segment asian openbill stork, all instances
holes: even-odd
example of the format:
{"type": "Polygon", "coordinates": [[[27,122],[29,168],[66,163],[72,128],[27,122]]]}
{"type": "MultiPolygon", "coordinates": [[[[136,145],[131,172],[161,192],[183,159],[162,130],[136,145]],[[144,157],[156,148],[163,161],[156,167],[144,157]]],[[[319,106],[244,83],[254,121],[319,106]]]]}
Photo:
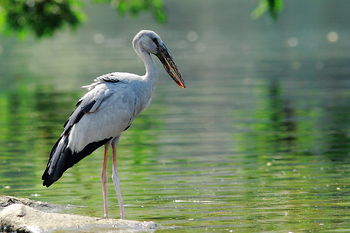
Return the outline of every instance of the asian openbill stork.
{"type": "Polygon", "coordinates": [[[144,63],[146,71],[145,75],[141,76],[135,74],[118,72],[106,74],[96,78],[92,84],[84,86],[88,91],[78,102],[74,110],[65,124],[63,132],[56,143],[53,147],[48,161],[46,169],[42,175],[43,185],[48,187],[60,178],[65,171],[100,147],[104,145],[104,155],[101,178],[104,206],[104,217],[108,218],[107,190],[106,185],[107,181],[106,172],[109,145],[112,148],[113,160],[112,178],[115,186],[119,204],[120,218],[124,218],[124,213],[123,200],[121,192],[119,179],[117,173],[117,155],[116,146],[123,131],[129,128],[133,120],[142,110],[146,108],[150,101],[158,75],[156,66],[150,54],[152,54],[158,57],[171,77],[180,87],[185,88],[185,84],[177,67],[169,53],[167,48],[162,40],[155,32],[147,30],[141,30],[134,38],[132,42],[134,50],[144,63]]]}

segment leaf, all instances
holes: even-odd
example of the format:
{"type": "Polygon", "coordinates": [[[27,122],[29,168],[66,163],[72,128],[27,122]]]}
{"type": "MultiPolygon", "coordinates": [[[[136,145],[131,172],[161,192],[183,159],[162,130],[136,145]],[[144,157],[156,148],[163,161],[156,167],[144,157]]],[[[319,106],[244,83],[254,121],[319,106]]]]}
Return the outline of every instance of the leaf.
{"type": "Polygon", "coordinates": [[[269,10],[269,12],[272,18],[277,19],[279,13],[282,11],[283,7],[283,0],[268,0],[269,10]]]}
{"type": "Polygon", "coordinates": [[[273,19],[277,19],[277,18],[279,14],[283,9],[283,0],[260,0],[260,1],[257,7],[252,11],[251,16],[255,19],[260,17],[268,11],[273,19]]]}
{"type": "Polygon", "coordinates": [[[119,4],[117,6],[117,11],[122,14],[124,14],[127,10],[127,5],[125,1],[119,1],[119,4]]]}
{"type": "MultiPolygon", "coordinates": [[[[28,35],[33,34],[38,38],[49,36],[51,36],[63,28],[69,27],[70,29],[74,29],[82,23],[85,19],[85,15],[83,11],[82,12],[84,0],[0,0],[0,32],[7,34],[15,34],[22,39],[28,35]]],[[[109,3],[114,5],[119,14],[129,13],[135,15],[145,11],[151,12],[156,21],[161,23],[165,22],[166,18],[164,7],[164,0],[90,0],[98,4],[102,4],[109,3]]]]}
{"type": "Polygon", "coordinates": [[[29,33],[33,33],[38,38],[52,35],[61,28],[66,27],[74,28],[80,24],[84,18],[84,15],[81,9],[82,3],[78,0],[67,0],[63,1],[57,0],[33,1],[25,0],[0,0],[1,13],[0,14],[0,28],[2,31],[14,33],[21,39],[24,39],[29,33]]]}
{"type": "Polygon", "coordinates": [[[261,0],[257,7],[252,11],[251,15],[254,19],[258,18],[265,13],[268,9],[268,2],[265,0],[261,0]]]}

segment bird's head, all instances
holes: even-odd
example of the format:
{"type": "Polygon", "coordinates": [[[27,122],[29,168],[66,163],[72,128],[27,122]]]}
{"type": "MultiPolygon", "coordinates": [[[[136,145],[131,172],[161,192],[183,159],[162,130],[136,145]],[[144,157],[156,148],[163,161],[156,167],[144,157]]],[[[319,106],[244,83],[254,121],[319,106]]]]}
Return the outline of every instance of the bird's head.
{"type": "Polygon", "coordinates": [[[143,50],[151,54],[156,55],[163,65],[165,69],[172,78],[180,87],[185,88],[184,80],[182,78],[181,74],[172,58],[169,53],[168,49],[162,40],[159,35],[152,31],[148,30],[143,30],[136,34],[133,40],[133,46],[135,50],[143,50]]]}

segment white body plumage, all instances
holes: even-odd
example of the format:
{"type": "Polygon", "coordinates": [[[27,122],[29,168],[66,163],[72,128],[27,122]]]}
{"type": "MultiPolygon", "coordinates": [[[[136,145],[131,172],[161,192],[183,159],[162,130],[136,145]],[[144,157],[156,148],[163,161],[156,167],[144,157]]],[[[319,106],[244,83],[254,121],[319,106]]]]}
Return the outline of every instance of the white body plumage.
{"type": "MultiPolygon", "coordinates": [[[[154,82],[148,81],[146,77],[138,76],[134,74],[126,73],[111,73],[97,78],[93,84],[86,86],[90,91],[81,98],[82,103],[89,103],[94,100],[96,101],[93,107],[84,116],[79,122],[72,127],[69,137],[69,142],[68,147],[75,152],[81,151],[88,143],[99,141],[103,139],[119,137],[122,132],[131,125],[134,118],[143,110],[147,107],[150,102],[154,87],[154,82]],[[103,80],[108,80],[107,82],[103,80]]],[[[151,79],[156,79],[156,76],[152,76],[151,79]]]]}

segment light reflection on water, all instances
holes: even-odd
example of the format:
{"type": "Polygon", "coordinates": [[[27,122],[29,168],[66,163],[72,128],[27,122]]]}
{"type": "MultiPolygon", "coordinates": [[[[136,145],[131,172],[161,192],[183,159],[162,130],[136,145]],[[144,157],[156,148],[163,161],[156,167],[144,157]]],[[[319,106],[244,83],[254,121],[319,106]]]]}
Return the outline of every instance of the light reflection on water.
{"type": "MultiPolygon", "coordinates": [[[[181,90],[163,73],[151,107],[140,116],[122,138],[119,148],[120,160],[120,178],[126,206],[127,219],[153,220],[165,226],[175,226],[180,228],[159,230],[159,232],[192,232],[215,231],[258,232],[262,231],[285,232],[312,232],[349,229],[349,121],[349,58],[344,52],[334,53],[335,48],[349,48],[347,42],[340,39],[334,47],[326,41],[318,43],[319,49],[317,54],[309,41],[326,35],[323,29],[298,35],[298,46],[292,49],[278,39],[272,30],[264,37],[261,31],[248,30],[240,35],[227,31],[225,36],[218,36],[217,31],[224,33],[213,21],[212,28],[199,30],[196,42],[186,41],[189,31],[158,26],[188,82],[188,89],[181,90]]],[[[62,126],[82,92],[78,87],[88,83],[97,75],[115,70],[142,71],[142,64],[136,62],[129,41],[133,29],[122,31],[126,34],[119,40],[115,31],[104,31],[104,39],[112,43],[94,45],[91,29],[85,28],[76,35],[63,34],[54,39],[38,43],[28,42],[20,44],[2,39],[7,45],[2,53],[9,57],[1,66],[4,79],[0,80],[0,194],[21,196],[60,204],[78,206],[66,212],[98,216],[102,216],[102,199],[100,183],[100,172],[103,152],[99,150],[65,173],[64,177],[48,189],[42,187],[40,178],[45,166],[50,149],[61,132],[62,126]],[[30,61],[33,54],[42,62],[30,61]],[[55,53],[51,62],[46,60],[55,53]],[[110,47],[116,41],[117,48],[110,47]]],[[[112,184],[108,184],[111,216],[119,216],[112,184]]],[[[286,34],[285,41],[292,36],[286,34]]]]}

